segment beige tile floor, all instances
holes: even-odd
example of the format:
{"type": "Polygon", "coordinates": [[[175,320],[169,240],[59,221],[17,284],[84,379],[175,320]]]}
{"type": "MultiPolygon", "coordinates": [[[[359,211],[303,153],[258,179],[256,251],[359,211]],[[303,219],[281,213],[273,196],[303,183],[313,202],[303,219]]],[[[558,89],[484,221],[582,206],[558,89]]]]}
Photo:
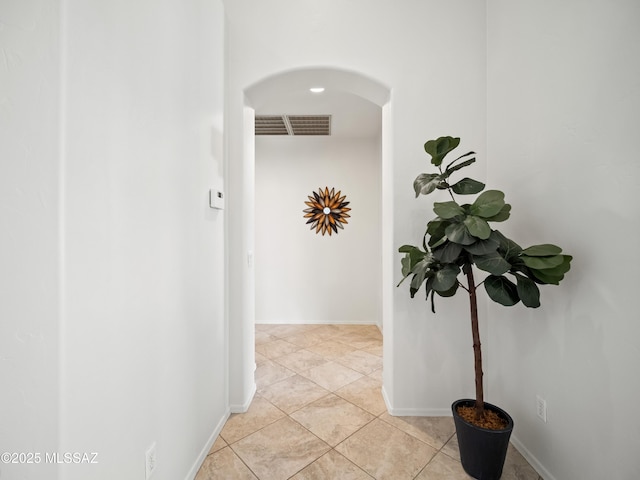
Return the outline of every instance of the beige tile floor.
{"type": "MultiPolygon", "coordinates": [[[[236,479],[284,480],[353,480],[368,479],[469,480],[461,467],[453,422],[451,417],[394,417],[388,414],[381,394],[382,378],[382,337],[377,327],[365,325],[256,325],[257,393],[248,411],[230,417],[199,471],[195,480],[236,479]]],[[[542,480],[516,449],[510,446],[502,480],[542,480]]]]}

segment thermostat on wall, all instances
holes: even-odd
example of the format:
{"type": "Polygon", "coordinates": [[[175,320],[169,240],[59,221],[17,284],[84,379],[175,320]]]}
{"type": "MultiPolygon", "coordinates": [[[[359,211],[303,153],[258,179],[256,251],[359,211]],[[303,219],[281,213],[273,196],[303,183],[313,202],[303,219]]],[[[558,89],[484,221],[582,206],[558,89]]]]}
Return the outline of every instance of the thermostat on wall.
{"type": "Polygon", "coordinates": [[[209,194],[209,203],[211,208],[223,210],[225,206],[224,194],[222,190],[217,188],[215,189],[210,189],[209,194]]]}

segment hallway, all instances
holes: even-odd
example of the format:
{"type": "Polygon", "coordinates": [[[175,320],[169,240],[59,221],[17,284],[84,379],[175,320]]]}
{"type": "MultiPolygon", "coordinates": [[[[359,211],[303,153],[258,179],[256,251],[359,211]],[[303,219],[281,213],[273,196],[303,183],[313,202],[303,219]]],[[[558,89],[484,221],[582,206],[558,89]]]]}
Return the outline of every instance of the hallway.
{"type": "MultiPolygon", "coordinates": [[[[256,325],[257,393],[248,411],[230,417],[198,473],[196,480],[231,479],[294,480],[329,479],[351,480],[370,479],[463,480],[469,478],[460,466],[453,422],[450,417],[394,417],[388,414],[381,394],[382,378],[382,337],[377,327],[370,325],[256,325]]],[[[510,447],[502,480],[542,480],[514,447],[510,447]]]]}

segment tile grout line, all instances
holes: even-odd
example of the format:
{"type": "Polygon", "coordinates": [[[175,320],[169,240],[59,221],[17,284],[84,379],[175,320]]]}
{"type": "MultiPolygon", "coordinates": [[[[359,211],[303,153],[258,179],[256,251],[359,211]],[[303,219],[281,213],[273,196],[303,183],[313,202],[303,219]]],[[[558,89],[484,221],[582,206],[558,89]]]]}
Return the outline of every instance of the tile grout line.
{"type": "MultiPolygon", "coordinates": [[[[353,437],[377,420],[381,421],[385,428],[391,427],[395,431],[407,436],[436,451],[412,478],[415,479],[429,474],[424,471],[436,462],[438,458],[450,460],[459,464],[459,460],[448,453],[444,451],[455,436],[455,432],[447,436],[442,434],[447,432],[437,430],[428,434],[425,438],[432,440],[436,443],[440,443],[441,439],[445,439],[439,448],[434,447],[431,443],[415,435],[421,431],[425,431],[419,423],[414,424],[410,421],[398,424],[391,423],[389,418],[385,419],[386,409],[378,413],[373,413],[343,395],[348,395],[357,400],[363,400],[363,404],[368,405],[371,399],[374,405],[377,399],[367,397],[367,392],[375,390],[365,383],[362,387],[354,387],[352,392],[345,391],[341,393],[337,392],[359,382],[370,379],[380,386],[380,380],[379,376],[382,366],[372,370],[368,373],[354,369],[346,360],[342,363],[336,360],[358,352],[361,352],[381,358],[383,355],[378,355],[380,344],[384,341],[379,335],[373,335],[370,330],[361,329],[362,335],[357,335],[360,325],[356,326],[330,325],[317,324],[312,328],[308,325],[301,325],[297,332],[295,326],[289,325],[285,326],[273,325],[263,325],[264,329],[256,324],[256,331],[267,336],[268,341],[255,344],[256,352],[264,358],[264,362],[269,362],[276,367],[292,374],[291,375],[260,387],[258,391],[263,390],[297,376],[314,386],[311,390],[315,392],[314,388],[316,387],[324,392],[321,396],[310,401],[305,400],[313,397],[317,392],[312,395],[304,393],[291,402],[281,401],[287,396],[286,387],[282,390],[273,392],[271,398],[285,406],[289,405],[295,408],[289,414],[272,401],[256,392],[256,398],[260,398],[266,405],[275,408],[274,412],[278,412],[282,416],[239,438],[232,443],[227,442],[221,432],[220,437],[226,444],[223,448],[207,455],[209,457],[229,446],[230,452],[259,480],[268,480],[265,478],[261,479],[258,475],[236,451],[239,442],[254,434],[263,430],[286,418],[319,441],[327,450],[316,458],[308,461],[306,465],[300,467],[293,475],[287,474],[289,479],[294,477],[329,454],[339,456],[352,465],[369,478],[376,478],[353,460],[336,449],[340,446],[351,439],[353,443],[357,441],[353,437]],[[292,416],[298,412],[331,395],[335,396],[349,405],[372,416],[372,417],[333,446],[313,432],[310,428],[314,428],[320,433],[323,432],[314,427],[313,422],[309,423],[310,429],[306,427],[292,416]],[[300,371],[294,370],[281,363],[282,357],[304,351],[321,357],[325,364],[332,362],[353,372],[359,376],[358,378],[338,387],[327,388],[321,385],[314,380],[306,376],[313,366],[300,371]],[[341,345],[351,350],[346,353],[333,357],[310,349],[329,342],[330,342],[341,345]],[[272,350],[276,352],[276,357],[270,357],[259,352],[258,350],[269,351],[268,348],[260,348],[260,345],[267,345],[276,341],[280,341],[290,345],[296,350],[283,354],[277,354],[277,347],[272,350]],[[315,331],[317,336],[309,340],[309,344],[304,346],[286,339],[296,336],[297,341],[304,344],[308,343],[304,337],[308,335],[312,335],[315,331]],[[351,342],[357,343],[361,346],[356,347],[351,342]],[[283,333],[274,334],[273,330],[283,333]],[[379,343],[375,346],[370,342],[379,343]],[[298,402],[304,402],[300,406],[298,402]],[[418,431],[413,432],[417,427],[418,431]]],[[[298,366],[306,367],[305,361],[314,362],[312,357],[307,358],[303,356],[298,359],[294,358],[288,363],[298,366]]],[[[366,361],[356,363],[363,370],[368,369],[366,361]]],[[[258,421],[267,417],[262,417],[263,413],[257,409],[258,421]]],[[[342,351],[342,347],[336,346],[333,351],[338,352],[342,351]]],[[[536,471],[536,480],[542,480],[536,471]]],[[[341,421],[335,420],[336,425],[342,425],[341,421]]],[[[344,424],[354,426],[359,423],[344,424]]],[[[323,380],[323,376],[318,376],[319,380],[323,380]]],[[[324,461],[331,463],[330,458],[324,461]]],[[[251,421],[243,426],[251,425],[251,421]]],[[[327,347],[326,352],[332,352],[327,347]]],[[[329,422],[332,417],[327,417],[329,422]]],[[[323,423],[325,417],[321,417],[323,423]]],[[[277,373],[273,378],[277,378],[277,373]]],[[[340,438],[340,433],[336,438],[340,438]]],[[[359,459],[360,464],[362,459],[359,459]]]]}
{"type": "MultiPolygon", "coordinates": [[[[385,412],[376,415],[357,405],[350,400],[337,393],[337,391],[360,380],[361,379],[369,376],[369,374],[380,369],[374,370],[368,374],[357,371],[350,367],[340,363],[323,355],[316,354],[331,363],[336,363],[345,367],[362,376],[357,379],[341,386],[334,390],[329,390],[324,387],[313,380],[305,376],[303,372],[295,372],[296,376],[297,374],[310,381],[315,385],[327,391],[327,394],[298,408],[291,413],[287,413],[283,411],[269,400],[263,397],[262,398],[284,413],[293,421],[328,446],[329,450],[303,467],[289,478],[292,478],[327,454],[332,451],[344,458],[349,462],[354,465],[368,476],[374,479],[374,477],[361,466],[339,452],[336,447],[350,438],[365,427],[373,422],[381,416],[385,412]],[[370,414],[373,418],[343,439],[339,443],[334,446],[329,444],[295,419],[291,415],[296,412],[301,410],[312,404],[329,396],[329,395],[333,395],[343,400],[366,413],[370,414]]],[[[287,354],[277,357],[268,359],[285,368],[291,371],[291,369],[278,362],[277,359],[287,355],[287,354]]],[[[324,341],[309,346],[317,345],[333,339],[335,337],[330,337],[324,341]]],[[[286,378],[265,386],[264,388],[286,380],[286,378]]],[[[302,349],[290,353],[295,353],[303,350],[310,351],[305,347],[300,348],[302,349]]],[[[352,345],[338,341],[338,343],[352,347],[352,345]]],[[[355,351],[365,351],[361,349],[353,347],[355,351]]],[[[308,369],[304,371],[306,372],[312,368],[308,369]]],[[[283,338],[279,338],[281,339],[287,341],[283,338]]]]}
{"type": "Polygon", "coordinates": [[[245,466],[256,478],[257,480],[261,480],[259,476],[257,474],[234,449],[233,449],[231,444],[228,445],[228,446],[232,452],[245,466]]]}
{"type": "MultiPolygon", "coordinates": [[[[385,409],[379,413],[374,413],[355,403],[338,391],[364,379],[371,379],[379,383],[379,379],[371,376],[376,372],[381,371],[382,367],[372,369],[368,372],[358,370],[336,360],[359,351],[378,358],[382,356],[364,349],[373,350],[376,346],[369,345],[362,347],[355,347],[345,338],[340,338],[354,333],[337,330],[331,335],[304,346],[288,341],[287,338],[317,330],[319,327],[298,333],[290,333],[285,336],[274,335],[266,330],[260,331],[273,339],[255,345],[267,345],[278,340],[286,342],[297,349],[292,352],[270,357],[261,353],[265,360],[291,373],[292,375],[262,386],[258,390],[263,390],[289,379],[293,376],[298,376],[326,392],[321,397],[299,406],[289,413],[258,392],[258,397],[281,413],[283,416],[240,438],[230,443],[220,435],[230,449],[242,462],[256,478],[261,479],[237,452],[234,447],[240,441],[288,417],[290,421],[301,427],[322,443],[328,450],[302,467],[289,478],[293,477],[331,452],[343,458],[370,478],[374,478],[370,473],[351,459],[335,449],[340,445],[377,420],[399,432],[412,438],[437,451],[420,470],[417,475],[420,475],[439,453],[446,455],[442,450],[453,437],[453,434],[437,449],[427,442],[381,418],[385,413],[385,409]],[[292,415],[314,403],[331,395],[335,396],[355,408],[373,417],[333,446],[328,443],[295,419],[292,415]],[[360,377],[347,383],[329,390],[305,375],[314,367],[299,371],[291,369],[279,361],[282,357],[303,351],[319,356],[327,363],[334,363],[350,370],[360,377]],[[308,349],[328,342],[338,343],[353,350],[334,358],[308,349]]],[[[365,335],[370,341],[382,342],[382,339],[365,335]]]]}
{"type": "MultiPolygon", "coordinates": [[[[457,461],[456,459],[446,454],[443,450],[446,446],[453,438],[455,435],[455,431],[443,444],[429,460],[419,472],[414,476],[414,480],[419,477],[422,473],[435,459],[439,454],[445,455],[455,461],[457,461]]],[[[431,446],[434,448],[436,447],[431,446]]],[[[422,442],[425,443],[427,442],[422,442]]]]}

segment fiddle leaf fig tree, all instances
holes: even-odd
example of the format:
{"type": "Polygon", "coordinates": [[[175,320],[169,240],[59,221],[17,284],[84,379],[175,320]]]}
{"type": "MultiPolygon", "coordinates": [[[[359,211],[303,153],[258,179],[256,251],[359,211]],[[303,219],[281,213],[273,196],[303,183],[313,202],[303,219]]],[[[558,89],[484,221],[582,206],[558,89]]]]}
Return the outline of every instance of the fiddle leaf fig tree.
{"type": "Polygon", "coordinates": [[[548,243],[523,248],[491,225],[505,221],[510,217],[511,205],[505,202],[505,194],[498,190],[485,190],[485,183],[466,177],[452,183],[452,174],[476,162],[474,151],[466,153],[445,164],[445,158],[460,144],[460,139],[447,136],[426,142],[424,149],[431,157],[431,162],[437,169],[437,173],[425,173],[418,175],[413,184],[416,196],[427,195],[437,190],[447,190],[452,200],[433,203],[434,218],[427,223],[426,231],[420,246],[404,245],[398,251],[406,255],[401,259],[403,282],[410,277],[410,294],[412,299],[424,284],[431,309],[435,314],[435,296],[452,297],[462,288],[469,296],[474,354],[476,399],[475,404],[476,420],[484,416],[483,377],[481,347],[478,324],[477,289],[482,286],[491,300],[505,306],[512,306],[521,301],[526,307],[535,308],[540,306],[539,285],[548,284],[558,285],[570,268],[571,256],[563,254],[560,247],[548,243]],[[485,278],[477,284],[474,275],[476,269],[484,272],[485,278]],[[459,202],[456,197],[468,198],[472,195],[478,195],[467,203],[459,202]]]}

